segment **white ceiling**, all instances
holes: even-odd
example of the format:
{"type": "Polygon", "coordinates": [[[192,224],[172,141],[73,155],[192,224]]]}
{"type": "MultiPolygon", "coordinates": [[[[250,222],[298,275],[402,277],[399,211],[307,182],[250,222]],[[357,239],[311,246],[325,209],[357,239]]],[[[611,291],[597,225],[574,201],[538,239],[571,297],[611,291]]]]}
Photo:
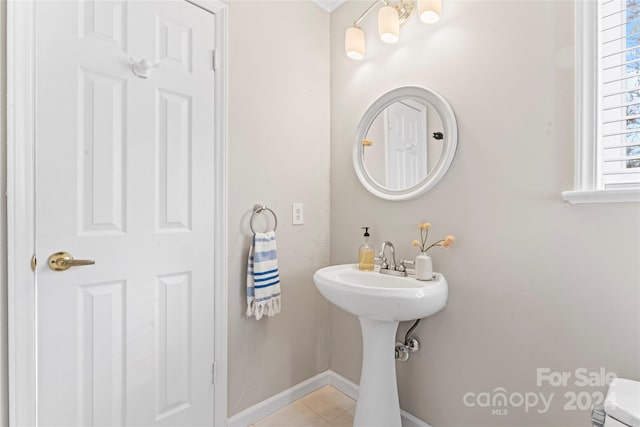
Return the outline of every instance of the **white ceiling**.
{"type": "Polygon", "coordinates": [[[323,9],[330,13],[332,12],[344,3],[347,0],[311,0],[323,9]]]}

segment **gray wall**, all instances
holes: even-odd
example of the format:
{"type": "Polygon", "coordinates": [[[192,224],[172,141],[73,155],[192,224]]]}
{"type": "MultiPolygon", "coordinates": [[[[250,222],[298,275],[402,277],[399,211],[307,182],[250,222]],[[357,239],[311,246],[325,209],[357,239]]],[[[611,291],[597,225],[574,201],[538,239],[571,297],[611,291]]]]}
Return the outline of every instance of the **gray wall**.
{"type": "MultiPolygon", "coordinates": [[[[455,426],[589,426],[589,410],[564,411],[568,391],[604,392],[604,387],[576,387],[574,375],[565,387],[537,387],[537,368],[565,371],[605,368],[625,377],[640,379],[640,204],[565,206],[560,194],[573,186],[574,108],[574,2],[563,1],[443,1],[442,21],[433,27],[414,19],[402,28],[400,41],[394,46],[383,45],[376,36],[375,16],[364,19],[368,53],[364,62],[351,61],[344,55],[344,32],[369,3],[352,0],[335,11],[331,19],[331,263],[356,263],[362,225],[370,226],[375,244],[387,239],[395,242],[397,255],[407,258],[417,255],[410,242],[418,237],[418,222],[430,221],[432,239],[451,233],[459,240],[450,248],[432,250],[435,270],[445,274],[449,284],[449,302],[442,312],[426,320],[416,332],[424,348],[405,364],[397,364],[401,407],[436,427],[455,426]],[[457,116],[460,142],[450,171],[432,192],[409,202],[390,202],[377,199],[364,190],[353,171],[351,155],[353,137],[360,117],[376,98],[390,89],[406,85],[418,85],[433,89],[448,99],[457,116]],[[491,416],[491,408],[465,407],[462,397],[469,392],[491,392],[498,386],[512,392],[555,393],[549,411],[544,414],[508,406],[506,416],[491,416]]],[[[331,314],[331,369],[355,381],[359,381],[361,350],[359,325],[354,317],[333,306],[331,314]]],[[[402,333],[410,326],[401,324],[402,333]]]]}
{"type": "Polygon", "coordinates": [[[7,315],[6,238],[6,199],[4,195],[6,191],[6,60],[6,0],[0,0],[0,425],[8,425],[7,362],[7,315]]]}
{"type": "Polygon", "coordinates": [[[229,114],[229,380],[229,416],[236,413],[329,368],[329,304],[316,290],[311,278],[316,269],[329,263],[329,107],[330,98],[329,75],[329,15],[309,1],[232,1],[230,7],[229,114]],[[282,286],[282,313],[271,319],[246,319],[245,277],[247,252],[250,241],[249,219],[254,203],[264,203],[275,211],[279,220],[278,232],[279,263],[282,286]],[[291,202],[304,202],[305,225],[292,226],[291,202]]]}

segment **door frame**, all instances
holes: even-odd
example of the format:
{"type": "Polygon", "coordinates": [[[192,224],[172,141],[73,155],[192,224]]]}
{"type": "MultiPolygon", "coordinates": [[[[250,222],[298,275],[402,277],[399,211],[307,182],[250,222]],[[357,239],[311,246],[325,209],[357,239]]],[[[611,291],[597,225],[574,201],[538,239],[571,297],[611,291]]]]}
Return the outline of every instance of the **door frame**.
{"type": "MultiPolygon", "coordinates": [[[[31,267],[31,260],[35,253],[35,197],[36,63],[36,38],[35,13],[37,0],[7,1],[7,230],[8,338],[9,426],[37,426],[37,337],[36,276],[31,267]]],[[[220,0],[175,0],[189,2],[214,14],[215,18],[216,53],[215,88],[215,178],[214,196],[216,209],[214,232],[216,238],[214,244],[214,344],[215,370],[213,374],[214,388],[214,426],[227,426],[227,303],[228,299],[227,234],[227,153],[228,141],[227,130],[228,14],[228,6],[220,0]]]]}

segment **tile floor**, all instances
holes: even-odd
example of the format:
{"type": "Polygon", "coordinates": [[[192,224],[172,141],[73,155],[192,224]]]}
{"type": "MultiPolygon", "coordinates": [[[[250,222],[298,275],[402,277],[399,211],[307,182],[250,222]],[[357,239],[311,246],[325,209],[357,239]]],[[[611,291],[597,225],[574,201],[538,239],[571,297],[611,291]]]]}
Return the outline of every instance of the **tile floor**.
{"type": "Polygon", "coordinates": [[[251,427],[352,427],[355,407],[355,401],[330,385],[327,385],[308,395],[296,401],[284,408],[251,425],[251,427]]]}

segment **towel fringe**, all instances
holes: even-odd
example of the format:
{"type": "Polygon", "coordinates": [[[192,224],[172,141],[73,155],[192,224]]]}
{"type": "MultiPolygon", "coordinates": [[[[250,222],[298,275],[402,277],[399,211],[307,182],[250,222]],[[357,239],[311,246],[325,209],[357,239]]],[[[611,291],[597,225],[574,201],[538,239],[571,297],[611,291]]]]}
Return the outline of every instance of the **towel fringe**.
{"type": "Polygon", "coordinates": [[[281,296],[279,295],[268,300],[257,302],[253,299],[248,306],[247,311],[247,317],[255,316],[256,320],[260,320],[263,315],[265,315],[269,317],[273,317],[281,311],[281,296]]]}

